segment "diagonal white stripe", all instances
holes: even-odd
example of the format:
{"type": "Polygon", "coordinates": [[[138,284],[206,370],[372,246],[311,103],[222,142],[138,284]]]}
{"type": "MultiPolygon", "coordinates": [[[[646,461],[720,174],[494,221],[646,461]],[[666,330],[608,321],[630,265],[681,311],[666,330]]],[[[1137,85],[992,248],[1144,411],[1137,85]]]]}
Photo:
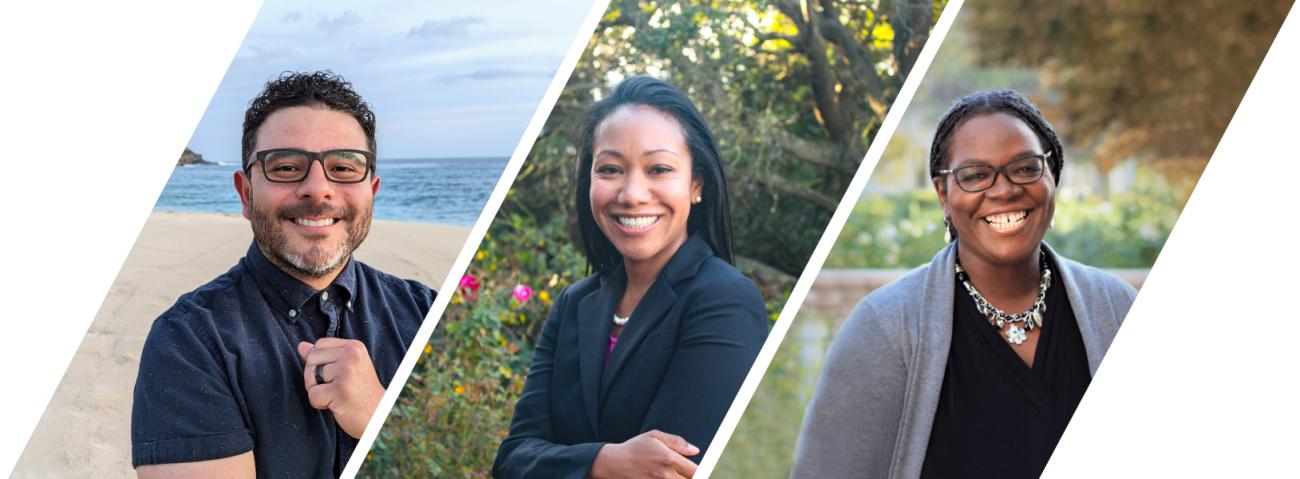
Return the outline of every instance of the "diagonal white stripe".
{"type": "Polygon", "coordinates": [[[564,59],[519,142],[481,215],[472,230],[456,261],[450,269],[451,273],[438,290],[439,294],[426,319],[417,333],[407,354],[395,375],[341,477],[350,479],[356,476],[379,431],[389,414],[410,375],[413,368],[458,286],[459,279],[467,268],[535,141],[583,52],[596,26],[607,9],[608,0],[595,0],[577,33],[564,59]]]}

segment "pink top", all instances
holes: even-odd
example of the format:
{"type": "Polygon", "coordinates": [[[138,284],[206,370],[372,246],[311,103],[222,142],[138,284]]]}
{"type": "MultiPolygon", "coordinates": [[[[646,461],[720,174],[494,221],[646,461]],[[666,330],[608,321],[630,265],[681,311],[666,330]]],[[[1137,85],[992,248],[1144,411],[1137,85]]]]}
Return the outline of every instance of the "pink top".
{"type": "Polygon", "coordinates": [[[619,339],[615,336],[610,335],[610,343],[608,348],[604,357],[604,362],[607,363],[610,356],[618,340],[619,339]]]}

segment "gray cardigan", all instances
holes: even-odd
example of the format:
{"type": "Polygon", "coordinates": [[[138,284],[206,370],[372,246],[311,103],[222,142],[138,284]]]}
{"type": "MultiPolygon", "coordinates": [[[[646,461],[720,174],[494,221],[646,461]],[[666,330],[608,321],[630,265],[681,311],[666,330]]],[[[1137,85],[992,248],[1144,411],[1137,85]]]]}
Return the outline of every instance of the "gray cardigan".
{"type": "MultiPolygon", "coordinates": [[[[797,458],[791,478],[914,478],[920,475],[938,402],[951,343],[953,314],[955,247],[952,243],[937,254],[930,263],[869,294],[856,307],[837,334],[829,350],[818,386],[805,414],[797,448],[797,458]]],[[[1094,376],[1137,292],[1128,284],[1104,272],[1061,257],[1047,247],[1048,254],[1056,263],[1085,346],[1090,370],[1094,376]]]]}

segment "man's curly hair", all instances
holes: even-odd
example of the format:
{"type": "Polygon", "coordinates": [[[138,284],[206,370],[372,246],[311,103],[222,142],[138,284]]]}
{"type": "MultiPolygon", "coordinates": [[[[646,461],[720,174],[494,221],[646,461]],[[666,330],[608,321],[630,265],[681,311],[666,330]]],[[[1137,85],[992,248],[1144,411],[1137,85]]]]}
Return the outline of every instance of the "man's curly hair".
{"type": "Polygon", "coordinates": [[[346,113],[356,119],[366,135],[368,149],[376,153],[375,132],[375,118],[367,103],[351,88],[351,84],[337,74],[326,70],[306,73],[284,71],[277,78],[267,82],[262,92],[251,101],[245,115],[243,126],[242,147],[243,161],[246,167],[251,158],[256,143],[258,129],[271,114],[283,108],[299,106],[321,107],[346,113]]]}

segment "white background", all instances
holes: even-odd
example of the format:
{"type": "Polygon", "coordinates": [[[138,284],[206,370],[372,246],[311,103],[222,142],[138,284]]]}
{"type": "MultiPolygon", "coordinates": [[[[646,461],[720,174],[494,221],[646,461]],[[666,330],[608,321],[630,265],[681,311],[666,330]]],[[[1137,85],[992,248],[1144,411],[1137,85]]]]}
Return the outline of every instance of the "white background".
{"type": "MultiPolygon", "coordinates": [[[[0,474],[10,471],[122,263],[257,10],[256,0],[218,2],[53,3],[5,2],[0,8],[0,139],[3,143],[0,237],[0,421],[0,474]]],[[[1296,305],[1300,256],[1295,191],[1300,191],[1300,158],[1293,141],[1299,136],[1300,27],[1294,15],[1287,21],[1177,225],[1047,471],[1048,477],[1296,476],[1300,439],[1300,309],[1296,305]]]]}
{"type": "Polygon", "coordinates": [[[159,0],[151,2],[2,2],[0,8],[0,153],[0,203],[4,209],[0,225],[0,399],[0,474],[9,474],[125,258],[258,9],[257,1],[185,2],[159,0]]]}

